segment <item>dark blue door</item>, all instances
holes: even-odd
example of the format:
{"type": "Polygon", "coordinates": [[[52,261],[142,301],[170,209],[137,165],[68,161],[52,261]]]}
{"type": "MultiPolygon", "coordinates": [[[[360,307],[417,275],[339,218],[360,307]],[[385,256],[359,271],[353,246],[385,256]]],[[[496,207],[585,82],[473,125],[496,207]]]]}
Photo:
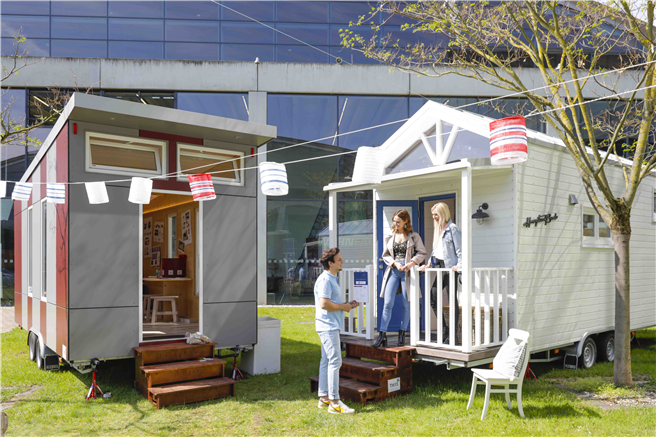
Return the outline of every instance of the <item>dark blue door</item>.
{"type": "MultiPolygon", "coordinates": [[[[387,266],[382,260],[382,254],[384,250],[385,237],[392,234],[391,228],[392,218],[395,212],[400,209],[405,209],[410,213],[412,224],[416,232],[419,231],[418,214],[418,201],[377,201],[377,232],[378,264],[378,296],[381,294],[382,284],[383,277],[387,266]]],[[[392,332],[400,330],[402,310],[402,295],[397,295],[396,298],[391,320],[388,326],[388,331],[392,332]]],[[[377,330],[380,326],[384,302],[384,298],[378,297],[378,320],[377,330]]]]}

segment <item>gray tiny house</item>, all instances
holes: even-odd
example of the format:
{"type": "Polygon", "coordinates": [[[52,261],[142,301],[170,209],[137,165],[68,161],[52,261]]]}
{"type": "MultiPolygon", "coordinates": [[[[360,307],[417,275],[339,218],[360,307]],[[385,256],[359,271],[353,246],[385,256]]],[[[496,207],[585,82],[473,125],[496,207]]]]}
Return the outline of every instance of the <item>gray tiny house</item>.
{"type": "Polygon", "coordinates": [[[133,357],[132,348],[151,342],[184,338],[184,333],[200,331],[222,348],[257,344],[257,290],[256,259],[257,171],[244,169],[257,166],[256,148],[277,136],[275,127],[225,118],[75,93],[21,181],[34,183],[30,201],[15,201],[16,253],[15,319],[20,326],[29,331],[30,352],[40,351],[41,357],[61,357],[79,370],[87,367],[91,358],[110,359],[133,357]],[[220,172],[212,176],[217,199],[201,202],[193,202],[186,174],[220,172]],[[141,205],[127,201],[132,176],[155,178],[150,203],[141,205]],[[84,182],[115,181],[106,183],[109,203],[90,205],[84,182]],[[47,203],[45,182],[68,183],[64,204],[47,203]],[[165,260],[179,259],[183,254],[187,274],[157,275],[165,260]],[[147,311],[152,296],[165,296],[157,315],[147,311]]]}

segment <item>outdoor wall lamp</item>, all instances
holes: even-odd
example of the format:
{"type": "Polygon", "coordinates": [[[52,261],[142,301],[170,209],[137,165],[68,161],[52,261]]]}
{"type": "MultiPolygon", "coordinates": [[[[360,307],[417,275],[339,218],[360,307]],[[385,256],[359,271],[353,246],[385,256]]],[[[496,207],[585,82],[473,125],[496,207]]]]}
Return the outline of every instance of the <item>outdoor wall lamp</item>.
{"type": "Polygon", "coordinates": [[[488,210],[488,205],[487,203],[483,203],[472,216],[473,217],[471,218],[476,220],[477,224],[482,225],[484,221],[484,219],[489,217],[489,215],[482,210],[488,210]]]}
{"type": "Polygon", "coordinates": [[[578,204],[578,201],[575,195],[573,194],[569,194],[569,203],[570,205],[574,205],[578,204]]]}

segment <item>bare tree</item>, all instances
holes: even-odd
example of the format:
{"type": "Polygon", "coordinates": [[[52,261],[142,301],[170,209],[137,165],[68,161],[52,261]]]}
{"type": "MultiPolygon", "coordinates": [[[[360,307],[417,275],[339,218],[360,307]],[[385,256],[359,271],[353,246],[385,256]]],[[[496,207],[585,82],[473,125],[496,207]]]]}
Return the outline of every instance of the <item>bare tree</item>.
{"type": "Polygon", "coordinates": [[[656,167],[653,134],[656,88],[655,71],[656,53],[654,26],[654,2],[615,0],[605,3],[581,1],[487,2],[436,1],[412,3],[380,2],[370,15],[362,16],[353,25],[371,24],[375,35],[368,40],[348,29],[342,31],[343,45],[361,51],[367,56],[404,71],[435,77],[451,74],[472,78],[521,95],[530,101],[534,113],[548,111],[541,115],[562,140],[575,163],[591,203],[612,232],[615,248],[615,344],[614,381],[617,386],[632,386],[630,347],[630,319],[629,245],[631,234],[630,214],[639,184],[656,167]],[[388,35],[378,39],[382,28],[371,19],[380,12],[385,17],[405,17],[409,23],[403,26],[404,31],[435,33],[440,42],[431,46],[420,44],[402,46],[388,35]],[[614,155],[623,172],[625,183],[622,192],[614,192],[606,173],[608,158],[614,155]],[[585,85],[594,85],[610,98],[603,100],[606,107],[595,111],[584,96],[585,85]],[[542,90],[532,91],[519,71],[528,65],[537,71],[545,86],[542,90]],[[627,76],[631,79],[630,89],[626,90],[627,76]],[[633,162],[619,158],[628,154],[633,162]]]}
{"type": "MultiPolygon", "coordinates": [[[[2,87],[2,110],[0,120],[2,131],[0,138],[2,146],[13,144],[27,146],[38,146],[42,143],[37,139],[28,135],[35,129],[49,125],[58,118],[73,92],[78,91],[77,80],[74,73],[72,73],[75,85],[73,89],[67,90],[55,85],[47,88],[48,92],[30,101],[30,110],[26,120],[26,116],[12,117],[12,108],[16,102],[14,98],[8,98],[10,87],[4,85],[7,80],[29,66],[39,63],[41,59],[29,58],[29,52],[25,47],[26,39],[22,34],[22,28],[18,35],[14,37],[15,41],[11,55],[2,57],[9,62],[3,62],[3,70],[1,79],[2,87]]],[[[93,87],[88,87],[85,92],[91,92],[93,87]]],[[[21,113],[25,112],[21,109],[21,113]]]]}

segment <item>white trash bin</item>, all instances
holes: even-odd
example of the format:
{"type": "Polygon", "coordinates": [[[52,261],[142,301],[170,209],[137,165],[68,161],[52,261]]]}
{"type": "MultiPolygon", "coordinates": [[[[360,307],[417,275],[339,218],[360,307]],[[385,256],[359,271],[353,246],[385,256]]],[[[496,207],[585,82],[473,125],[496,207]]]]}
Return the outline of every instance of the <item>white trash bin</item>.
{"type": "Polygon", "coordinates": [[[242,353],[241,362],[241,369],[247,373],[253,375],[279,373],[280,369],[281,345],[281,323],[279,319],[268,317],[258,317],[258,342],[253,349],[242,353]]]}

